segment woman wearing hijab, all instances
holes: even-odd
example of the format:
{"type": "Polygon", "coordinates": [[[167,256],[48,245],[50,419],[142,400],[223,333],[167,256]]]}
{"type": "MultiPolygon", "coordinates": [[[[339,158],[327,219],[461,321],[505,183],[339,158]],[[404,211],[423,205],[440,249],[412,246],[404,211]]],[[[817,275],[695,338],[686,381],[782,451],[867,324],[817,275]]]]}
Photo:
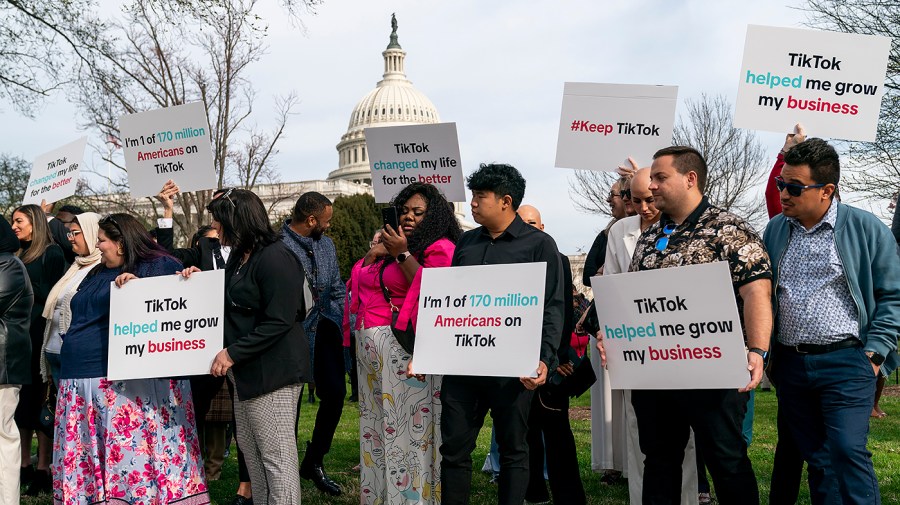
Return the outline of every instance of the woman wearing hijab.
{"type": "Polygon", "coordinates": [[[107,380],[111,288],[112,281],[119,287],[132,279],[174,274],[182,265],[155,243],[140,223],[130,215],[116,213],[100,219],[97,246],[101,259],[89,272],[70,301],[71,322],[62,338],[53,458],[53,503],[66,505],[111,504],[175,504],[203,505],[209,503],[188,381],[164,379],[107,380]]]}
{"type": "Polygon", "coordinates": [[[5,218],[0,217],[0,503],[19,503],[19,473],[21,453],[21,442],[14,418],[21,385],[31,381],[30,364],[30,342],[29,329],[33,295],[26,268],[15,254],[20,248],[19,241],[5,218]]]}
{"type": "Polygon", "coordinates": [[[52,378],[54,386],[58,385],[58,378],[60,367],[59,355],[62,345],[61,335],[66,333],[71,323],[72,315],[70,308],[70,301],[77,291],[79,286],[90,270],[100,262],[102,252],[96,247],[98,235],[100,214],[89,212],[76,215],[69,225],[67,237],[76,256],[74,262],[52,289],[48,295],[42,316],[48,321],[45,326],[40,371],[42,379],[46,382],[52,378]]]}
{"type": "Polygon", "coordinates": [[[31,383],[22,387],[18,409],[16,411],[16,422],[19,427],[22,444],[21,476],[23,484],[28,483],[27,496],[49,491],[51,483],[49,469],[52,451],[52,441],[39,421],[40,412],[47,397],[47,389],[40,377],[41,350],[45,323],[42,315],[49,292],[65,272],[66,266],[62,248],[53,242],[45,213],[38,205],[25,205],[13,210],[11,227],[20,243],[18,256],[27,269],[34,296],[30,327],[31,349],[31,383]],[[38,458],[36,471],[31,465],[31,441],[34,430],[38,431],[38,458]]]}

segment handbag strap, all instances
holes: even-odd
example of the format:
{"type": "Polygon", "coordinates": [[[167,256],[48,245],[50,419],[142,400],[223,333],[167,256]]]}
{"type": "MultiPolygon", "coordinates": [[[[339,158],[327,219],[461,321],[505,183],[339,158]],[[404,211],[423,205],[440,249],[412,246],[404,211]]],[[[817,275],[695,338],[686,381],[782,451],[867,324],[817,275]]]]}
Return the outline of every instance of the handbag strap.
{"type": "Polygon", "coordinates": [[[382,265],[379,269],[379,277],[380,287],[383,295],[386,301],[390,307],[392,313],[398,313],[400,309],[393,304],[390,293],[385,283],[383,278],[384,272],[387,266],[387,262],[382,262],[382,265]]]}

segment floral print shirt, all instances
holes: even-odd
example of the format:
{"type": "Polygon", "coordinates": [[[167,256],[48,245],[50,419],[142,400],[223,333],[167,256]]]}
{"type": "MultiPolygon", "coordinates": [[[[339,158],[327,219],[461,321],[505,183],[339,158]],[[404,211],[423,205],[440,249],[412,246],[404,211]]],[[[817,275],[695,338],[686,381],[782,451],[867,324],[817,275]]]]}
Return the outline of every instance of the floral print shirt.
{"type": "Polygon", "coordinates": [[[699,206],[679,225],[668,235],[664,231],[665,226],[675,224],[670,217],[664,214],[659,221],[646,229],[639,238],[632,259],[630,271],[648,270],[724,261],[728,263],[737,302],[739,315],[743,313],[743,303],[737,290],[741,286],[758,279],[772,278],[771,262],[760,236],[741,218],[710,204],[705,196],[699,206]],[[662,249],[662,240],[668,236],[668,243],[662,249]]]}

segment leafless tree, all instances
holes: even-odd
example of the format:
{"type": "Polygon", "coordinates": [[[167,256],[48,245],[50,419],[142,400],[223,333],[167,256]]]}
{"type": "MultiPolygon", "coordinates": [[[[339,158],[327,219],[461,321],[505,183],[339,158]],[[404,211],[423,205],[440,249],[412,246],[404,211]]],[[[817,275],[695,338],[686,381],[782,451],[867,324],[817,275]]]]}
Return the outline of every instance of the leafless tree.
{"type": "Polygon", "coordinates": [[[754,131],[733,128],[733,105],[723,95],[709,96],[704,94],[698,100],[686,100],[686,113],[677,120],[673,136],[673,144],[694,147],[705,157],[708,169],[705,193],[712,203],[755,224],[761,224],[766,217],[762,191],[756,192],[766,172],[768,158],[754,131]]]}
{"type": "MultiPolygon", "coordinates": [[[[754,132],[732,128],[732,106],[724,96],[714,96],[702,95],[698,100],[687,100],[685,113],[677,120],[673,135],[673,144],[695,147],[706,159],[708,166],[706,193],[712,203],[745,218],[752,223],[761,223],[765,210],[761,195],[754,192],[762,180],[766,168],[767,157],[754,132]]],[[[619,176],[613,172],[577,171],[570,181],[570,193],[581,211],[610,216],[610,209],[606,201],[610,188],[619,176]]],[[[634,153],[647,156],[651,153],[634,153]]]]}
{"type": "MultiPolygon", "coordinates": [[[[897,119],[900,115],[900,2],[893,0],[870,1],[862,0],[810,0],[806,9],[809,15],[808,24],[812,27],[841,32],[885,36],[892,40],[876,139],[874,142],[851,142],[839,144],[845,155],[842,161],[846,169],[842,175],[841,185],[847,189],[871,198],[889,200],[900,191],[900,123],[897,119]]],[[[814,125],[806,125],[814,135],[814,125]]]]}
{"type": "MultiPolygon", "coordinates": [[[[229,0],[192,6],[193,23],[171,23],[172,10],[163,8],[156,2],[137,0],[124,11],[124,19],[110,24],[118,43],[95,48],[93,64],[83,66],[79,78],[80,85],[73,94],[88,120],[86,126],[95,126],[109,143],[99,150],[100,157],[115,171],[94,174],[103,182],[93,189],[97,199],[108,207],[138,213],[149,206],[158,217],[161,208],[153,198],[135,202],[128,197],[126,173],[119,147],[118,116],[201,100],[207,110],[215,171],[219,187],[230,185],[252,188],[261,183],[277,182],[278,174],[273,167],[273,158],[297,98],[292,94],[277,99],[274,124],[268,131],[254,125],[254,88],[247,77],[248,67],[263,56],[262,35],[265,29],[254,12],[255,0],[229,0]]],[[[211,197],[211,190],[180,194],[175,220],[184,235],[205,223],[205,207],[211,197]]]]}

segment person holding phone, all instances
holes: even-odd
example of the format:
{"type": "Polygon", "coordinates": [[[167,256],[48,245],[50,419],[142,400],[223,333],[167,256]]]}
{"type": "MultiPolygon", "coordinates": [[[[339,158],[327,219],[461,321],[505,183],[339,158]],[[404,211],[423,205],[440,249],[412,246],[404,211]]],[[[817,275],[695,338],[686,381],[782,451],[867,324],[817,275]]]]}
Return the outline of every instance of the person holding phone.
{"type": "Polygon", "coordinates": [[[355,314],[359,364],[360,450],[361,504],[440,504],[440,376],[407,376],[411,355],[402,348],[390,329],[394,313],[413,310],[418,301],[418,285],[422,268],[450,266],[455,242],[462,233],[450,204],[434,185],[414,182],[399,192],[384,215],[385,225],[379,242],[353,267],[350,284],[350,295],[344,315],[344,332],[350,334],[349,314],[355,314]]]}

